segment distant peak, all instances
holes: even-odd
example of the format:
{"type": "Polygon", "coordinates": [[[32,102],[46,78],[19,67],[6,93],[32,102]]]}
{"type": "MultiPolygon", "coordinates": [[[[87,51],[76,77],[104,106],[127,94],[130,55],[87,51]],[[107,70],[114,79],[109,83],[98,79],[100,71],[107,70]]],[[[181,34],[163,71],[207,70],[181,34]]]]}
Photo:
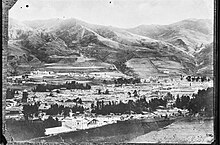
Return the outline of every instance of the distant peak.
{"type": "Polygon", "coordinates": [[[184,21],[211,21],[211,19],[202,19],[192,18],[188,18],[190,19],[181,20],[184,21]]]}

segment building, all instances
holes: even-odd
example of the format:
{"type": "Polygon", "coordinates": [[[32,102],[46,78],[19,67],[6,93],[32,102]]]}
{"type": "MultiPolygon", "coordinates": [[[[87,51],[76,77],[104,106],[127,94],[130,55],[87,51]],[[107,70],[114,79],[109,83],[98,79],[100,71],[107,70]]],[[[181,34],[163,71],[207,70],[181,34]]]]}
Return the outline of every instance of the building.
{"type": "Polygon", "coordinates": [[[63,126],[59,127],[47,128],[45,130],[45,135],[54,135],[60,133],[68,132],[73,131],[72,129],[65,126],[63,126]]]}
{"type": "Polygon", "coordinates": [[[24,90],[22,96],[22,102],[25,103],[26,103],[28,98],[28,94],[27,90],[24,90]]]}

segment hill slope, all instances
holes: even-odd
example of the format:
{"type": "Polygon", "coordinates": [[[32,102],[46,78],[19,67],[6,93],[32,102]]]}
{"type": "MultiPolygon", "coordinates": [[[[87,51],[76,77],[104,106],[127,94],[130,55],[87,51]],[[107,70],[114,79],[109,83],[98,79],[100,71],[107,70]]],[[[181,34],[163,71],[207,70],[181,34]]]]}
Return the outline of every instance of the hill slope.
{"type": "MultiPolygon", "coordinates": [[[[36,58],[39,62],[50,63],[58,63],[63,61],[61,56],[83,56],[89,58],[95,58],[99,62],[103,62],[115,65],[118,69],[124,73],[129,73],[134,72],[140,76],[139,70],[135,66],[144,61],[147,60],[149,68],[153,68],[152,71],[145,71],[145,76],[154,75],[161,75],[165,74],[164,71],[169,72],[169,74],[175,75],[184,73],[188,74],[191,73],[195,73],[196,62],[195,57],[191,52],[183,49],[178,45],[176,45],[170,37],[171,34],[166,37],[159,35],[170,30],[167,26],[158,28],[154,28],[156,31],[147,32],[143,34],[149,35],[148,37],[141,34],[134,34],[133,30],[127,30],[113,27],[109,27],[91,24],[75,19],[68,19],[64,20],[60,19],[49,19],[51,20],[28,21],[23,22],[21,26],[17,21],[11,21],[10,25],[9,36],[17,36],[15,37],[9,37],[10,39],[9,45],[14,44],[18,44],[19,50],[23,50],[25,54],[30,54],[36,58]],[[22,32],[22,36],[18,35],[17,30],[22,30],[25,28],[22,32]],[[172,64],[177,67],[167,67],[172,64]],[[56,55],[58,59],[53,59],[56,55]],[[133,65],[129,65],[130,60],[133,65]]],[[[198,33],[208,33],[210,32],[199,28],[198,33]]],[[[65,60],[65,62],[76,63],[73,59],[65,60]]],[[[183,32],[182,26],[180,27],[178,32],[183,32]]],[[[185,31],[186,26],[180,22],[182,24],[185,31]]],[[[172,25],[181,25],[177,23],[172,25]]]]}
{"type": "Polygon", "coordinates": [[[139,35],[145,36],[170,43],[176,46],[177,47],[181,48],[185,51],[189,52],[192,54],[204,44],[207,44],[213,42],[213,24],[211,20],[207,19],[189,19],[168,25],[142,25],[134,28],[128,29],[126,30],[139,35]]]}

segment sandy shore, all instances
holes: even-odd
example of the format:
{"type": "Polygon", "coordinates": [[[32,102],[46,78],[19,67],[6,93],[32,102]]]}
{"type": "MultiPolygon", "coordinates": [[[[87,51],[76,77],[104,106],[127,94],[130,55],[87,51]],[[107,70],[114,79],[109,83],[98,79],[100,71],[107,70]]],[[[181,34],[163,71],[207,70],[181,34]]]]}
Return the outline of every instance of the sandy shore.
{"type": "Polygon", "coordinates": [[[175,122],[172,124],[157,131],[153,131],[144,135],[143,135],[131,140],[132,141],[128,141],[128,143],[185,143],[189,144],[196,143],[212,143],[214,139],[214,131],[213,120],[209,120],[205,121],[193,120],[195,121],[179,121],[175,122]]]}

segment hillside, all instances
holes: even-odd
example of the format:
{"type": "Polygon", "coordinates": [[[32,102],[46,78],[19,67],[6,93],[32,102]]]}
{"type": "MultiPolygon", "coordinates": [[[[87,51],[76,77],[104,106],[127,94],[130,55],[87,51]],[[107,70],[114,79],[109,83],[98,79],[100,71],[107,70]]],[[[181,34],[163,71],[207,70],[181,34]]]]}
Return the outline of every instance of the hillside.
{"type": "Polygon", "coordinates": [[[209,43],[211,44],[208,44],[204,46],[200,49],[201,50],[194,53],[198,67],[197,68],[197,73],[200,74],[205,74],[211,76],[213,75],[213,69],[214,71],[213,64],[214,66],[213,55],[213,43],[209,43]]]}
{"type": "MultiPolygon", "coordinates": [[[[137,28],[127,30],[118,28],[91,24],[75,19],[56,19],[42,20],[19,22],[10,18],[9,35],[10,37],[9,46],[16,46],[9,50],[9,55],[16,57],[23,53],[27,56],[30,56],[40,64],[47,63],[69,63],[73,64],[76,63],[79,56],[86,58],[95,58],[98,66],[100,62],[116,66],[118,70],[131,75],[140,75],[140,71],[146,73],[141,77],[146,77],[150,75],[167,75],[190,74],[197,72],[196,62],[191,43],[189,43],[191,51],[183,49],[185,46],[176,45],[176,39],[171,38],[172,34],[162,35],[171,31],[169,26],[156,26],[148,27],[140,32],[143,32],[139,35],[136,31],[137,28]],[[141,63],[148,63],[143,69],[150,69],[146,71],[144,71],[136,67],[141,63]],[[169,67],[171,65],[174,67],[169,67]]],[[[193,32],[189,37],[191,42],[191,36],[195,41],[194,35],[202,34],[207,37],[207,42],[208,42],[210,30],[205,27],[200,29],[193,28],[193,32]]],[[[186,34],[188,37],[188,22],[182,21],[171,25],[175,27],[175,31],[181,32],[181,34],[187,30],[186,34]]],[[[24,62],[20,64],[32,65],[32,59],[29,59],[24,62]]],[[[20,61],[26,59],[23,55],[17,59],[20,61]]],[[[198,35],[202,37],[201,41],[205,43],[202,35],[198,35]]],[[[80,64],[83,65],[82,61],[80,64]]]]}
{"type": "Polygon", "coordinates": [[[134,28],[128,29],[127,30],[127,31],[140,35],[163,41],[170,43],[188,52],[193,53],[197,50],[201,48],[203,44],[207,44],[213,42],[213,24],[211,20],[207,19],[187,19],[182,21],[168,25],[142,25],[134,28]]]}

